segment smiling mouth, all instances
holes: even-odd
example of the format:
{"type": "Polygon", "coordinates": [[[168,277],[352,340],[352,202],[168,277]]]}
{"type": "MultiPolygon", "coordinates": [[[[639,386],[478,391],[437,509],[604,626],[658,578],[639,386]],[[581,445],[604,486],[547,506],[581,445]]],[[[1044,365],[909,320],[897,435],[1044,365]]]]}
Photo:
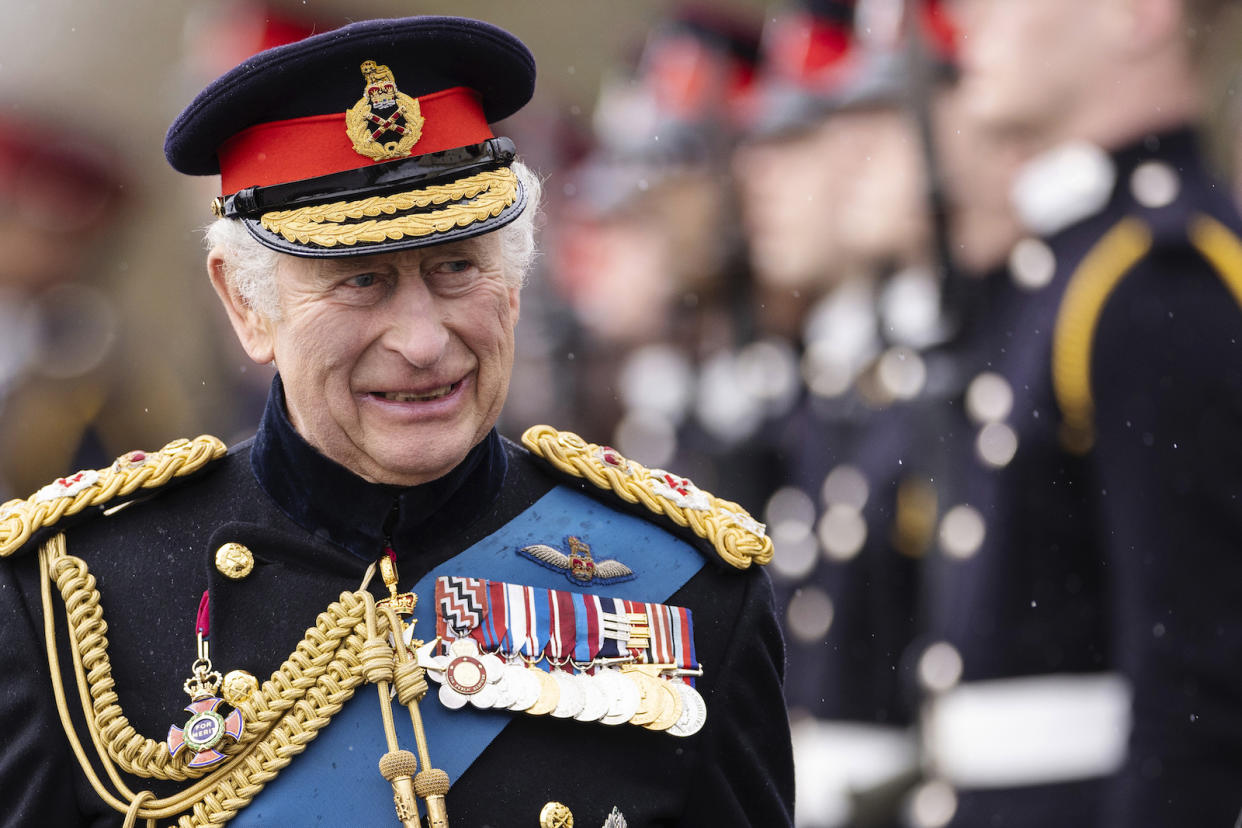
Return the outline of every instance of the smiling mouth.
{"type": "Polygon", "coordinates": [[[423,393],[417,393],[396,391],[388,392],[372,392],[372,396],[389,401],[400,402],[425,402],[437,400],[449,395],[461,385],[461,381],[423,393]]]}

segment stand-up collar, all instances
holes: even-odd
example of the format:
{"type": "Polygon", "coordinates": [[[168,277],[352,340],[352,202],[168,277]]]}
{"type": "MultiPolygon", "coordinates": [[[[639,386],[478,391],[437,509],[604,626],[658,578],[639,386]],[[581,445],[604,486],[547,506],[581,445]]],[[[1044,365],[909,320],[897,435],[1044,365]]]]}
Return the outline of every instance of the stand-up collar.
{"type": "Polygon", "coordinates": [[[400,556],[414,554],[451,531],[460,530],[483,514],[497,497],[505,476],[506,460],[500,437],[494,428],[449,474],[421,486],[403,487],[369,482],[318,452],[297,433],[287,416],[280,376],[275,377],[251,454],[252,469],[260,484],[291,519],[309,531],[367,560],[374,560],[389,541],[400,556]]]}
{"type": "Polygon", "coordinates": [[[1067,142],[1040,154],[1026,163],[1015,177],[1011,194],[1012,202],[1025,229],[1045,238],[1107,210],[1127,211],[1122,205],[1136,200],[1143,206],[1155,206],[1163,190],[1171,189],[1170,200],[1176,192],[1178,178],[1183,175],[1198,178],[1204,177],[1197,133],[1191,127],[1181,127],[1143,136],[1110,152],[1084,141],[1067,142]],[[1151,186],[1145,187],[1142,177],[1136,182],[1134,173],[1144,166],[1151,186]]]}

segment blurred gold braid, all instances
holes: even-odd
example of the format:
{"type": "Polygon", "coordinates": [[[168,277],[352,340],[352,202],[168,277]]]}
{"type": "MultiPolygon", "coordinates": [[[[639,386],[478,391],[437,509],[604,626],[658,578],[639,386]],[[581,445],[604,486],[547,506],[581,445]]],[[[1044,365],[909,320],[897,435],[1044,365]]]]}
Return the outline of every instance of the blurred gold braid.
{"type": "MultiPolygon", "coordinates": [[[[211,771],[185,767],[186,754],[171,759],[166,743],[142,737],[129,723],[117,701],[107,649],[106,626],[95,581],[82,560],[67,554],[64,533],[52,537],[40,550],[43,614],[49,666],[61,722],[79,763],[98,795],[111,807],[126,815],[126,826],[141,818],[153,827],[156,821],[189,811],[178,819],[178,827],[222,826],[248,804],[329,722],[365,680],[378,684],[382,703],[388,700],[388,682],[395,682],[398,699],[416,715],[416,705],[428,689],[421,669],[396,657],[388,641],[389,616],[376,610],[375,599],[367,590],[369,574],[358,591],[344,593],[319,616],[290,656],[253,697],[238,706],[247,724],[243,738],[223,749],[226,764],[211,771]],[[118,794],[112,794],[94,771],[70,720],[57,651],[50,593],[54,581],[65,603],[77,687],[93,745],[118,794]],[[150,791],[132,792],[120,777],[117,768],[137,777],[177,780],[206,776],[175,796],[156,800],[150,791]]],[[[425,756],[425,739],[417,738],[425,756]]]]}
{"type": "Polygon", "coordinates": [[[260,220],[263,227],[295,243],[334,247],[339,244],[349,246],[362,242],[374,243],[410,237],[420,237],[469,225],[498,215],[517,199],[517,177],[509,167],[479,173],[448,184],[436,185],[408,192],[264,213],[260,220]],[[433,205],[442,206],[436,212],[375,219],[346,224],[351,220],[380,216],[433,205]]]}
{"type": "Polygon", "coordinates": [[[709,541],[724,562],[739,569],[746,569],[754,563],[767,564],[773,556],[772,540],[763,533],[763,527],[752,519],[743,507],[700,490],[710,504],[708,509],[685,508],[657,492],[652,485],[664,472],[650,470],[633,460],[623,460],[617,464],[603,463],[601,446],[587,443],[575,434],[540,425],[529,428],[523,435],[522,442],[527,448],[563,473],[584,478],[599,488],[610,490],[629,503],[640,503],[653,513],[665,515],[679,526],[690,528],[696,535],[709,541]]]}
{"type": "Polygon", "coordinates": [[[134,461],[135,452],[121,457],[109,467],[92,473],[98,475],[97,481],[73,495],[45,496],[37,493],[24,500],[11,500],[0,506],[0,557],[10,556],[27,542],[37,530],[54,525],[64,517],[74,515],[88,507],[102,505],[116,498],[126,496],[138,490],[159,488],[174,478],[189,475],[226,454],[226,446],[216,437],[204,435],[191,440],[179,439],[169,443],[157,452],[143,453],[143,461],[134,461]]]}

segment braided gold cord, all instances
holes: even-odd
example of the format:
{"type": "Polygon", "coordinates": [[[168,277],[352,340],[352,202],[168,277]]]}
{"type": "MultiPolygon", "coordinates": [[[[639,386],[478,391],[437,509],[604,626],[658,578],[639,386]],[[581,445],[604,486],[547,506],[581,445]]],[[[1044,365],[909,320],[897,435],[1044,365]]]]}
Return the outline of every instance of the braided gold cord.
{"type": "Polygon", "coordinates": [[[64,599],[71,638],[83,669],[89,694],[83,696],[83,705],[90,704],[90,718],[109,755],[126,772],[138,775],[161,779],[183,780],[203,774],[203,770],[193,771],[170,759],[166,745],[140,736],[129,724],[117,702],[107,651],[107,624],[103,619],[94,577],[80,559],[65,555],[49,558],[49,575],[64,599]]]}
{"type": "MultiPolygon", "coordinates": [[[[366,620],[368,592],[345,592],[319,616],[292,654],[251,699],[238,706],[248,724],[242,739],[224,750],[228,757],[224,766],[212,769],[190,769],[168,755],[167,744],[140,736],[128,722],[117,700],[107,650],[107,630],[94,577],[82,560],[66,554],[63,533],[44,546],[43,553],[48,580],[54,581],[65,602],[75,657],[86,674],[78,680],[90,731],[110,776],[126,801],[125,806],[136,818],[160,819],[182,814],[178,826],[222,826],[245,806],[323,729],[366,679],[363,655],[369,644],[381,643],[388,631],[387,620],[379,616],[375,639],[368,641],[366,620]],[[132,794],[118,778],[109,760],[126,772],[139,777],[178,780],[207,776],[172,798],[147,802],[149,793],[132,794]],[[135,807],[135,796],[145,801],[135,807]]],[[[383,672],[384,655],[372,646],[368,655],[373,669],[383,672]]],[[[118,803],[93,775],[87,775],[106,802],[118,803]]],[[[59,682],[56,652],[48,647],[54,681],[59,682]]],[[[394,658],[391,646],[386,648],[390,675],[394,658]]]]}
{"type": "Polygon", "coordinates": [[[517,200],[517,177],[509,167],[476,174],[451,183],[408,192],[265,213],[260,220],[264,228],[292,242],[330,247],[367,242],[372,243],[444,232],[458,226],[464,226],[496,216],[517,200]],[[380,216],[434,205],[442,207],[438,211],[427,214],[406,215],[385,219],[380,216]],[[480,199],[473,203],[463,203],[471,199],[480,199]],[[372,220],[357,221],[368,217],[372,220]]]}
{"type": "Polygon", "coordinates": [[[611,491],[628,503],[641,504],[651,512],[665,516],[679,526],[688,528],[711,543],[722,560],[739,569],[746,569],[754,563],[767,564],[772,558],[773,546],[762,525],[755,521],[739,504],[719,498],[696,487],[686,499],[697,498],[696,505],[684,506],[659,491],[664,473],[658,470],[650,470],[634,461],[623,458],[613,450],[585,442],[578,435],[543,425],[528,428],[521,441],[532,452],[563,473],[583,478],[599,488],[611,491]]]}
{"type": "Polygon", "coordinates": [[[0,506],[0,557],[7,557],[24,545],[37,530],[54,525],[64,517],[73,515],[89,507],[103,504],[141,489],[157,489],[175,478],[192,474],[227,452],[225,445],[215,437],[204,435],[191,440],[180,439],[169,443],[157,452],[137,452],[122,456],[108,468],[79,474],[56,482],[24,500],[11,500],[0,506]],[[63,496],[55,493],[58,488],[66,492],[63,496]],[[74,486],[75,479],[80,479],[83,483],[74,486]]]}

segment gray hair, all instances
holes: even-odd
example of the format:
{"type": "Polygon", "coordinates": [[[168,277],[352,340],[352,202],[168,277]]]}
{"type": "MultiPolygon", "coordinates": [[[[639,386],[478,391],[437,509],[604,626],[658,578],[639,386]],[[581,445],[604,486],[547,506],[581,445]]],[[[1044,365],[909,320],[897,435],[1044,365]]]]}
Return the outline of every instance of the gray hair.
{"type": "MultiPolygon", "coordinates": [[[[220,218],[205,228],[205,243],[208,250],[218,250],[223,259],[226,281],[250,307],[266,319],[280,319],[280,308],[275,273],[283,254],[264,246],[254,239],[238,219],[220,218]]],[[[512,167],[526,193],[527,203],[521,214],[511,222],[498,230],[506,276],[513,287],[522,287],[536,255],[535,224],[541,202],[542,182],[522,161],[513,161],[512,167]]]]}

